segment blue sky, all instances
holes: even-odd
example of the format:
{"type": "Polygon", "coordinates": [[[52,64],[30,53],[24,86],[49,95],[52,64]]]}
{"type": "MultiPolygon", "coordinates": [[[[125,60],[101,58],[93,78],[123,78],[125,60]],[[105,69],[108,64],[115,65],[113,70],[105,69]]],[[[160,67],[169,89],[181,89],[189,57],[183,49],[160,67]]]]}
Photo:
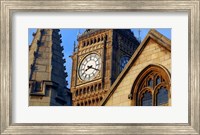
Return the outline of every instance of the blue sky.
{"type": "MultiPolygon", "coordinates": [[[[64,56],[66,60],[66,64],[64,65],[68,65],[66,67],[66,72],[68,73],[68,77],[66,79],[69,83],[68,87],[70,87],[71,73],[72,63],[72,59],[68,56],[72,55],[73,51],[74,41],[75,41],[77,45],[77,35],[79,32],[82,33],[86,30],[84,29],[60,29],[60,33],[62,36],[62,44],[60,45],[64,46],[64,56]]],[[[141,29],[140,30],[140,36],[139,35],[139,29],[131,29],[137,39],[140,37],[141,40],[142,41],[145,37],[150,29],[148,28],[143,28],[141,29]]],[[[168,38],[171,39],[171,29],[169,28],[158,28],[157,31],[164,35],[168,38]]],[[[37,31],[36,30],[35,28],[29,28],[28,31],[28,45],[30,45],[33,39],[32,33],[37,31]]]]}

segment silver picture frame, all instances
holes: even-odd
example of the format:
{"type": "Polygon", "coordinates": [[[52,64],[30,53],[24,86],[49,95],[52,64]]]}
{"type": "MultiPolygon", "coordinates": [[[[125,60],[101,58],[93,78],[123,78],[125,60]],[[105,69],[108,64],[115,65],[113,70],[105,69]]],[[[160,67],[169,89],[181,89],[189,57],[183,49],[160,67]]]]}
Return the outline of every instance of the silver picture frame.
{"type": "Polygon", "coordinates": [[[82,0],[78,1],[66,0],[1,0],[1,34],[0,38],[1,42],[0,47],[0,121],[1,125],[0,128],[1,134],[200,134],[200,95],[199,93],[200,89],[200,63],[199,24],[200,24],[199,20],[200,0],[140,0],[142,1],[134,0],[116,0],[108,1],[94,0],[90,1],[82,0]],[[12,82],[12,51],[12,35],[13,31],[12,26],[13,13],[18,12],[75,12],[79,11],[84,12],[106,12],[104,11],[120,12],[187,12],[189,16],[188,29],[189,30],[188,37],[189,37],[188,42],[189,47],[188,52],[189,69],[188,73],[189,79],[188,91],[189,95],[188,99],[188,123],[167,123],[163,124],[155,123],[156,124],[150,123],[147,124],[143,123],[129,123],[125,124],[119,123],[114,123],[110,124],[106,123],[95,123],[73,124],[75,123],[66,124],[56,123],[58,124],[48,123],[33,123],[29,124],[21,123],[13,123],[12,120],[12,82]]]}

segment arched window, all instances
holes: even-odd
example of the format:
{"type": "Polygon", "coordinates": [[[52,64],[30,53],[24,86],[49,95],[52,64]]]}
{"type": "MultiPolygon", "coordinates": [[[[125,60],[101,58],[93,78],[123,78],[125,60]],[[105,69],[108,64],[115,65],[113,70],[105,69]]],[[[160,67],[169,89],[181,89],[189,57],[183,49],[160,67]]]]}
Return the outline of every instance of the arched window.
{"type": "Polygon", "coordinates": [[[76,96],[78,96],[78,89],[76,92],[76,96]]]}
{"type": "Polygon", "coordinates": [[[79,95],[82,95],[82,89],[80,89],[79,95]]]}
{"type": "Polygon", "coordinates": [[[149,91],[145,91],[145,92],[142,96],[141,101],[141,105],[144,106],[152,106],[152,95],[149,91]]]}
{"type": "Polygon", "coordinates": [[[91,92],[90,91],[90,88],[88,86],[87,88],[87,93],[91,92]]]}
{"type": "Polygon", "coordinates": [[[99,102],[99,98],[97,98],[96,100],[97,104],[99,102]]]}
{"type": "Polygon", "coordinates": [[[107,35],[105,35],[105,40],[107,40],[107,35]]]}
{"type": "Polygon", "coordinates": [[[84,87],[83,92],[84,95],[86,93],[86,89],[84,87]]]}
{"type": "Polygon", "coordinates": [[[98,86],[98,89],[101,90],[101,82],[98,86]]]}
{"type": "Polygon", "coordinates": [[[89,106],[91,104],[91,100],[89,100],[88,103],[89,106]]]}
{"type": "Polygon", "coordinates": [[[91,92],[93,92],[93,86],[91,86],[90,91],[91,92]]]}
{"type": "Polygon", "coordinates": [[[93,44],[93,39],[91,39],[90,43],[93,44]]]}
{"type": "Polygon", "coordinates": [[[101,35],[101,41],[103,41],[104,37],[103,39],[103,35],[101,35]]]}
{"type": "Polygon", "coordinates": [[[156,81],[156,85],[160,83],[161,83],[161,78],[158,76],[157,75],[156,81]]]}
{"type": "Polygon", "coordinates": [[[157,92],[156,97],[157,101],[156,99],[156,105],[159,105],[157,106],[162,105],[166,105],[168,102],[168,90],[166,88],[162,87],[160,88],[159,88],[157,92]]]}
{"type": "Polygon", "coordinates": [[[148,85],[149,87],[153,87],[153,79],[151,77],[148,81],[148,85]]]}
{"type": "Polygon", "coordinates": [[[95,84],[94,89],[95,92],[97,89],[97,84],[95,84]]]}
{"type": "Polygon", "coordinates": [[[83,43],[83,47],[86,45],[85,40],[83,43]]]}
{"type": "Polygon", "coordinates": [[[89,41],[87,41],[87,47],[89,45],[89,41]]]}
{"type": "Polygon", "coordinates": [[[170,101],[169,103],[171,97],[170,86],[171,88],[170,76],[169,72],[163,67],[159,65],[149,65],[143,70],[141,72],[137,77],[132,87],[131,94],[132,96],[129,97],[133,98],[133,105],[140,106],[166,106],[170,105],[170,101]]]}
{"type": "Polygon", "coordinates": [[[95,99],[93,99],[92,102],[93,106],[95,103],[95,99]]]}
{"type": "Polygon", "coordinates": [[[85,101],[85,106],[87,106],[87,101],[85,101]]]}

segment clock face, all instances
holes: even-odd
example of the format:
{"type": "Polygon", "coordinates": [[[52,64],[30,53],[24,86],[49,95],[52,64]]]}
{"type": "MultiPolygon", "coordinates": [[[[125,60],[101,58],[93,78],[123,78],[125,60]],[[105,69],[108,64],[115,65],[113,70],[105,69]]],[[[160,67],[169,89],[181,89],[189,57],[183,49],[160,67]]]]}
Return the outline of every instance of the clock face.
{"type": "Polygon", "coordinates": [[[131,57],[126,56],[123,56],[120,60],[120,73],[122,71],[128,62],[130,58],[131,57]]]}
{"type": "Polygon", "coordinates": [[[101,59],[99,55],[97,54],[92,54],[88,55],[84,58],[79,67],[79,72],[78,70],[80,78],[85,81],[89,81],[95,78],[100,71],[101,65],[101,59]]]}

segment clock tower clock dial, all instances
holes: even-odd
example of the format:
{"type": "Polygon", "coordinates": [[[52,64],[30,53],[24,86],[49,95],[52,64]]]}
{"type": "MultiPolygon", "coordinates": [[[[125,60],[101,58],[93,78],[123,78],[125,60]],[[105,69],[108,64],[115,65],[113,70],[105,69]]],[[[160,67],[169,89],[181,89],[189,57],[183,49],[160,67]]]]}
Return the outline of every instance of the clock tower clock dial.
{"type": "Polygon", "coordinates": [[[79,76],[82,80],[86,81],[90,81],[94,79],[100,71],[101,65],[101,59],[99,55],[97,54],[90,54],[86,56],[81,63],[79,67],[79,76]]]}

